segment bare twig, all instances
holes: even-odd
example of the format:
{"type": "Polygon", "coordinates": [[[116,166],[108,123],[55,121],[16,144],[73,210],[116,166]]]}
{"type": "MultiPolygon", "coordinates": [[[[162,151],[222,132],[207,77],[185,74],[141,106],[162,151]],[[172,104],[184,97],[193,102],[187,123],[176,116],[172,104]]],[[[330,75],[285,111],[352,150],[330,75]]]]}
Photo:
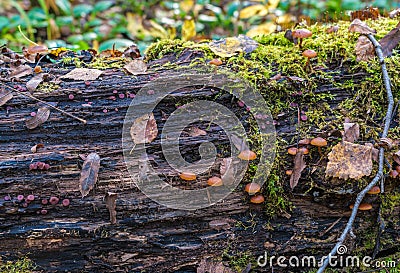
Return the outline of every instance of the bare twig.
{"type": "MultiPolygon", "coordinates": [[[[351,230],[359,207],[364,197],[369,190],[383,178],[384,156],[384,148],[381,147],[379,150],[379,164],[378,171],[376,175],[370,183],[358,194],[350,217],[346,225],[346,226],[338,240],[338,241],[327,257],[324,261],[323,265],[318,269],[317,273],[322,273],[326,268],[328,266],[331,259],[337,252],[338,248],[342,245],[346,237],[351,230]]],[[[381,137],[387,137],[390,126],[393,109],[394,102],[390,84],[390,80],[385,63],[381,46],[372,34],[368,34],[367,36],[374,46],[376,54],[378,57],[381,66],[383,82],[387,93],[387,97],[388,103],[383,132],[381,137]]],[[[383,187],[383,182],[380,186],[383,187]]]]}
{"type": "Polygon", "coordinates": [[[22,92],[1,82],[0,83],[0,84],[7,88],[8,88],[17,93],[23,96],[30,98],[43,104],[64,114],[68,116],[78,120],[85,124],[87,123],[87,121],[74,115],[56,107],[52,105],[33,96],[31,94],[25,93],[22,92]]]}

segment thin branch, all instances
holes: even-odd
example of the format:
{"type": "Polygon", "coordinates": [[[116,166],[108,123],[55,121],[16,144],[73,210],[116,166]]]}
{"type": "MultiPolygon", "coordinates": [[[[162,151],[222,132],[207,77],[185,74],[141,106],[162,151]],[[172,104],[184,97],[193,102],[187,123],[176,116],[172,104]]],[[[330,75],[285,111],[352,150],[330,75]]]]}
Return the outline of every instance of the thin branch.
{"type": "MultiPolygon", "coordinates": [[[[338,241],[327,257],[324,261],[323,265],[318,269],[317,273],[322,273],[326,268],[328,266],[331,259],[337,252],[338,248],[342,245],[346,237],[351,230],[355,219],[357,214],[358,208],[367,192],[376,184],[383,178],[384,156],[384,149],[382,146],[379,150],[379,164],[378,171],[376,175],[370,183],[358,194],[350,217],[338,241]]],[[[381,46],[372,34],[366,35],[373,44],[375,48],[375,51],[380,63],[382,72],[382,76],[387,95],[388,104],[385,119],[384,128],[381,138],[387,137],[390,126],[394,103],[393,99],[393,95],[391,89],[390,80],[385,63],[381,46]]]]}
{"type": "Polygon", "coordinates": [[[87,121],[74,115],[56,107],[50,104],[35,97],[30,94],[26,94],[16,89],[5,84],[1,82],[0,83],[0,84],[7,88],[8,88],[17,93],[23,96],[30,98],[43,104],[64,114],[70,117],[78,120],[85,124],[87,123],[87,121]]]}

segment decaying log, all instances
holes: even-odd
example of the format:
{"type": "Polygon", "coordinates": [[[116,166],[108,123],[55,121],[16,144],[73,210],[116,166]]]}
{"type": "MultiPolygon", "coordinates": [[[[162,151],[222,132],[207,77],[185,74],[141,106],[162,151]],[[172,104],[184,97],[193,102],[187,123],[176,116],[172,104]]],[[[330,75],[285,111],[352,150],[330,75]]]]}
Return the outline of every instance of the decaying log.
{"type": "MultiPolygon", "coordinates": [[[[137,93],[141,87],[162,75],[163,71],[153,72],[150,64],[149,73],[138,76],[131,76],[118,69],[107,69],[98,80],[91,81],[89,85],[82,81],[66,80],[59,83],[59,88],[46,92],[39,89],[32,94],[47,102],[57,102],[57,107],[87,120],[87,125],[53,110],[50,119],[41,126],[31,130],[25,128],[25,120],[41,105],[25,97],[16,95],[7,104],[0,107],[0,253],[4,259],[15,259],[25,254],[35,262],[39,271],[48,272],[195,272],[202,259],[210,257],[217,260],[233,261],[245,253],[255,258],[264,254],[265,249],[274,255],[314,254],[320,257],[328,253],[344,226],[350,213],[348,207],[356,194],[339,194],[312,190],[307,194],[288,195],[295,208],[292,212],[283,212],[272,220],[263,213],[263,206],[250,204],[241,186],[222,202],[208,208],[194,211],[173,210],[158,204],[148,198],[139,190],[126,169],[121,146],[122,127],[126,111],[132,99],[128,95],[137,93]],[[79,179],[84,157],[93,152],[101,156],[101,165],[97,184],[87,197],[82,198],[79,189],[79,179]],[[105,199],[106,192],[116,193],[117,224],[111,225],[105,199]],[[69,206],[42,204],[41,200],[53,196],[71,201],[69,206]],[[29,165],[37,160],[51,165],[49,170],[29,170],[29,165]],[[36,199],[25,207],[15,199],[21,194],[25,196],[33,194],[36,199]],[[45,146],[33,154],[30,147],[42,142],[45,146]],[[109,99],[115,89],[125,98],[109,99]],[[46,209],[48,214],[41,214],[41,209],[46,209]]],[[[231,94],[221,94],[209,87],[201,90],[188,88],[174,93],[162,102],[159,109],[168,114],[175,110],[179,100],[198,99],[216,100],[235,109],[231,94]]],[[[373,234],[377,210],[361,213],[355,225],[359,232],[368,230],[373,234]]],[[[290,117],[283,116],[278,120],[277,131],[279,137],[291,139],[295,134],[295,127],[290,117]]],[[[194,140],[184,136],[182,153],[187,155],[189,160],[195,160],[197,155],[191,153],[194,145],[200,144],[206,137],[194,140]]],[[[336,95],[335,105],[350,95],[345,90],[322,84],[315,92],[330,92],[336,95]]],[[[219,135],[219,126],[211,125],[207,130],[213,141],[221,145],[229,145],[228,137],[219,135]]],[[[385,236],[394,242],[400,240],[398,229],[394,222],[387,222],[385,236]]],[[[161,154],[159,136],[147,151],[155,157],[156,164],[161,154]]],[[[367,74],[360,73],[355,75],[342,74],[339,78],[362,81],[367,74]]],[[[400,250],[394,244],[381,251],[381,256],[387,256],[400,250]]],[[[355,239],[348,246],[350,252],[365,244],[355,239]]],[[[51,68],[52,75],[64,75],[69,69],[51,68]]],[[[162,128],[163,118],[160,110],[155,116],[158,126],[162,128]]],[[[271,268],[256,268],[254,272],[270,272],[271,268]]],[[[26,84],[3,81],[10,86],[26,84]]],[[[158,165],[159,170],[165,167],[165,172],[170,171],[166,166],[158,165]]],[[[207,177],[200,177],[199,181],[205,182],[207,177]]],[[[399,213],[398,205],[392,213],[399,213]]],[[[248,116],[242,115],[243,122],[248,116]]]]}

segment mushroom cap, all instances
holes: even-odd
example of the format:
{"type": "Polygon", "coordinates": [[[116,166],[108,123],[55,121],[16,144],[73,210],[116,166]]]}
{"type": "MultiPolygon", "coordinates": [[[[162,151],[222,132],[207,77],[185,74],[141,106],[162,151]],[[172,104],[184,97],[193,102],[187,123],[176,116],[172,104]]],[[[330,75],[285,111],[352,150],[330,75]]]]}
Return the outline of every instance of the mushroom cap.
{"type": "Polygon", "coordinates": [[[62,205],[66,207],[70,205],[70,200],[68,199],[64,199],[63,198],[62,205]]]}
{"type": "Polygon", "coordinates": [[[51,196],[49,200],[49,202],[53,205],[57,204],[59,202],[59,198],[55,196],[51,196]]]}
{"type": "Polygon", "coordinates": [[[306,29],[297,29],[293,31],[292,32],[292,37],[297,38],[307,38],[312,36],[312,32],[310,30],[306,29]]]}
{"type": "Polygon", "coordinates": [[[309,58],[313,58],[317,56],[317,54],[314,50],[309,49],[305,50],[302,54],[303,56],[309,58]]]}
{"type": "Polygon", "coordinates": [[[254,152],[250,150],[243,150],[243,152],[242,150],[238,156],[240,159],[245,160],[252,160],[256,159],[257,156],[256,156],[255,152],[254,152]]]}
{"type": "Polygon", "coordinates": [[[35,198],[34,195],[30,194],[31,195],[28,195],[26,199],[28,200],[26,201],[34,201],[35,198]]]}
{"type": "Polygon", "coordinates": [[[251,183],[246,184],[245,189],[245,191],[249,193],[250,194],[254,194],[260,191],[261,190],[261,186],[259,184],[251,182],[251,183]]]}
{"type": "Polygon", "coordinates": [[[306,138],[305,139],[301,139],[298,143],[300,145],[306,145],[310,144],[311,140],[312,139],[306,138]]]}
{"type": "Polygon", "coordinates": [[[380,188],[379,186],[375,186],[373,187],[366,193],[371,194],[379,194],[380,192],[380,188]]]}
{"type": "MultiPolygon", "coordinates": [[[[372,209],[372,205],[367,203],[361,203],[358,209],[359,210],[364,211],[372,209]]],[[[353,209],[354,205],[353,203],[351,206],[350,204],[350,209],[353,209]]]]}
{"type": "Polygon", "coordinates": [[[196,174],[188,172],[184,172],[179,175],[181,179],[188,181],[196,180],[196,174]]]}
{"type": "Polygon", "coordinates": [[[286,170],[285,173],[287,173],[285,174],[289,176],[292,175],[293,171],[294,170],[286,170]]]}
{"type": "Polygon", "coordinates": [[[223,182],[221,178],[214,176],[212,177],[207,180],[207,184],[210,186],[222,186],[223,184],[223,182]]]}
{"type": "Polygon", "coordinates": [[[305,147],[302,147],[297,150],[304,152],[302,153],[305,155],[309,153],[309,149],[305,147]]]}
{"type": "Polygon", "coordinates": [[[311,145],[320,147],[327,146],[327,142],[326,139],[325,139],[321,137],[317,137],[313,139],[312,139],[310,143],[311,145]]]}
{"type": "Polygon", "coordinates": [[[257,195],[255,195],[250,198],[250,202],[255,204],[259,204],[264,202],[265,201],[265,197],[264,199],[263,195],[259,194],[257,195]]]}
{"type": "Polygon", "coordinates": [[[291,147],[289,148],[288,149],[288,154],[292,155],[296,155],[298,150],[296,147],[291,147]]]}

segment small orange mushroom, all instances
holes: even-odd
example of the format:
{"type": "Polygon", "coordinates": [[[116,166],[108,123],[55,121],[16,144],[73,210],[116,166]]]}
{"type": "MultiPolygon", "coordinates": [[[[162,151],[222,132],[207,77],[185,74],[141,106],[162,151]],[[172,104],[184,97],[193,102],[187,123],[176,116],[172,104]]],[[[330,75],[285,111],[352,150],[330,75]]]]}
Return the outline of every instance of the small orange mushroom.
{"type": "MultiPolygon", "coordinates": [[[[363,203],[359,206],[358,210],[363,211],[364,211],[372,209],[372,205],[367,203],[363,203]]],[[[353,203],[351,206],[350,204],[350,209],[353,209],[354,207],[353,203]]]]}
{"type": "Polygon", "coordinates": [[[286,172],[286,176],[287,174],[288,176],[292,175],[293,171],[294,170],[286,170],[285,174],[286,172]]]}
{"type": "Polygon", "coordinates": [[[180,173],[180,175],[179,175],[181,179],[188,181],[196,180],[196,174],[188,172],[182,172],[184,173],[180,173]]]}
{"type": "Polygon", "coordinates": [[[312,139],[310,143],[311,145],[319,147],[318,148],[318,150],[321,156],[321,147],[327,146],[327,140],[321,137],[317,137],[313,139],[312,139]]]}
{"type": "Polygon", "coordinates": [[[292,37],[294,38],[298,38],[299,40],[299,47],[302,48],[302,40],[305,38],[311,37],[312,36],[312,32],[306,29],[299,29],[292,31],[292,37]]]}
{"type": "Polygon", "coordinates": [[[240,159],[245,160],[252,160],[256,159],[257,156],[256,156],[255,152],[254,152],[250,150],[243,150],[243,152],[242,150],[238,156],[240,159]]]}
{"type": "Polygon", "coordinates": [[[292,155],[296,155],[298,151],[299,150],[295,147],[292,147],[288,148],[288,154],[292,155]]]}
{"type": "Polygon", "coordinates": [[[311,139],[307,138],[303,139],[302,139],[297,143],[300,145],[309,145],[311,141],[311,139]]]}
{"type": "Polygon", "coordinates": [[[217,66],[222,65],[222,61],[219,59],[214,59],[210,61],[209,64],[211,64],[217,66]]]}
{"type": "Polygon", "coordinates": [[[371,194],[378,194],[382,191],[380,191],[380,187],[378,186],[374,186],[366,193],[371,194]]]}
{"type": "Polygon", "coordinates": [[[300,151],[305,155],[307,155],[309,153],[309,149],[305,147],[301,147],[300,149],[299,147],[299,151],[300,151]]]}
{"type": "Polygon", "coordinates": [[[261,189],[260,185],[256,183],[252,182],[247,184],[246,183],[245,190],[245,191],[249,193],[250,194],[254,194],[260,191],[261,189]]]}
{"type": "Polygon", "coordinates": [[[260,194],[256,195],[255,195],[250,198],[250,202],[255,204],[259,204],[264,202],[265,200],[265,198],[260,194]]]}
{"type": "Polygon", "coordinates": [[[223,182],[221,178],[214,176],[212,177],[207,180],[207,184],[210,186],[222,186],[223,184],[223,182]]]}
{"type": "MultiPolygon", "coordinates": [[[[308,49],[306,50],[301,54],[308,59],[307,60],[305,67],[307,67],[309,65],[310,61],[310,59],[316,57],[317,55],[317,54],[314,50],[308,49]]],[[[312,66],[311,69],[312,71],[312,66]]]]}

